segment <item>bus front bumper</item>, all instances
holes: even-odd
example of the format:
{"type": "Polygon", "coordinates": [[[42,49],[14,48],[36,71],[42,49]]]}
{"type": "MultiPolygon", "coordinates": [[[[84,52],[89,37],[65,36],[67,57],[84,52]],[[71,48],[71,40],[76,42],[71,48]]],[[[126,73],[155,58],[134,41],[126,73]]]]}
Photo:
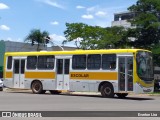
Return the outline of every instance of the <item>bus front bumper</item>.
{"type": "Polygon", "coordinates": [[[134,85],[134,91],[136,94],[143,93],[152,93],[154,91],[154,87],[144,87],[137,83],[134,85]]]}

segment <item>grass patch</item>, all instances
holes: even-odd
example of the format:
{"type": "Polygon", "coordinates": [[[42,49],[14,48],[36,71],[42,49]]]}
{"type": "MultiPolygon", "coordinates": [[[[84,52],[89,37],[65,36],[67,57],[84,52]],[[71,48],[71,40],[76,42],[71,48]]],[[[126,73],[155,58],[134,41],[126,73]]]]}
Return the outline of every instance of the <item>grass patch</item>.
{"type": "Polygon", "coordinates": [[[160,91],[156,91],[158,92],[153,92],[153,94],[160,94],[160,91]]]}
{"type": "Polygon", "coordinates": [[[148,93],[151,95],[160,95],[160,91],[156,91],[152,93],[148,93]]]}

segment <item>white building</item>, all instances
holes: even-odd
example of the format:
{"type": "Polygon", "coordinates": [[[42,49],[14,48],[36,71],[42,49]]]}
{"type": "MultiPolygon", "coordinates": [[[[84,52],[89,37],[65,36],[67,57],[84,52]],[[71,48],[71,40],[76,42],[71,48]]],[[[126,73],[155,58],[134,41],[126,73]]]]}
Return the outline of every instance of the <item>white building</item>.
{"type": "Polygon", "coordinates": [[[136,14],[131,12],[121,12],[119,13],[115,13],[114,16],[114,21],[112,21],[111,25],[114,26],[122,26],[126,28],[132,28],[136,26],[132,26],[130,22],[127,21],[135,17],[136,14]]]}

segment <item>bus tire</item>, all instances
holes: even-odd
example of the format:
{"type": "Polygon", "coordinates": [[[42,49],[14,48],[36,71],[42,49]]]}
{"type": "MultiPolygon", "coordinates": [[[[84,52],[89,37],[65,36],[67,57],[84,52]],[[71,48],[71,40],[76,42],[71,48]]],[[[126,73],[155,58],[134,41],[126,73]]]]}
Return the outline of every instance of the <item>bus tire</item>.
{"type": "Polygon", "coordinates": [[[113,98],[114,96],[114,90],[112,84],[108,83],[104,83],[106,84],[103,84],[100,90],[102,97],[109,98],[113,98]]]}
{"type": "Polygon", "coordinates": [[[41,82],[39,81],[34,81],[31,86],[32,92],[36,94],[41,94],[46,93],[43,91],[43,87],[41,82]]]}
{"type": "Polygon", "coordinates": [[[124,98],[129,94],[127,93],[116,93],[116,95],[120,98],[124,98]]]}
{"type": "Polygon", "coordinates": [[[50,93],[53,94],[60,94],[61,92],[62,91],[54,90],[50,90],[50,93]]]}

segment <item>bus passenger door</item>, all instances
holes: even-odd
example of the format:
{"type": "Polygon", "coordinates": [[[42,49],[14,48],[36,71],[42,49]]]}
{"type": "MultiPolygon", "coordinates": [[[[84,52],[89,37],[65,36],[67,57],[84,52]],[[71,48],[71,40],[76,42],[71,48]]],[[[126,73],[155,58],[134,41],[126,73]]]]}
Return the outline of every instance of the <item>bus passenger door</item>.
{"type": "Polygon", "coordinates": [[[57,60],[56,64],[57,68],[56,66],[57,70],[56,81],[56,86],[57,90],[69,90],[69,69],[70,59],[55,59],[57,60]]]}
{"type": "Polygon", "coordinates": [[[125,92],[129,91],[133,91],[133,57],[131,56],[123,56],[125,57],[120,56],[119,59],[118,63],[119,65],[118,64],[119,71],[118,69],[119,74],[118,77],[119,75],[118,83],[119,91],[125,91],[125,92]]]}
{"type": "Polygon", "coordinates": [[[14,88],[24,88],[24,77],[25,63],[25,59],[14,59],[14,67],[13,71],[14,75],[13,80],[14,78],[13,82],[14,80],[13,84],[14,82],[14,88]]]}
{"type": "Polygon", "coordinates": [[[63,89],[65,90],[69,90],[69,69],[70,63],[70,59],[64,59],[64,84],[63,89]]]}

